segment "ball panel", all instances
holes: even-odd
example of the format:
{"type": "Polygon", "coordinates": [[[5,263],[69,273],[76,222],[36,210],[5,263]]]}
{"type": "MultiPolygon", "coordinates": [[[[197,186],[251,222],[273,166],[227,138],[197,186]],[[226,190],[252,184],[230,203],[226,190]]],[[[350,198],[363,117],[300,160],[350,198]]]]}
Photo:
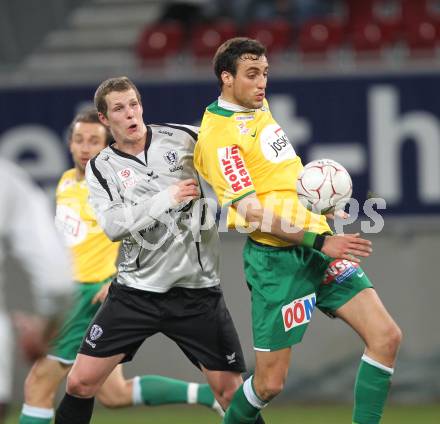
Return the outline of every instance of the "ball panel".
{"type": "Polygon", "coordinates": [[[303,169],[298,178],[296,185],[299,201],[308,209],[315,213],[324,214],[331,212],[334,210],[343,209],[351,196],[352,190],[352,183],[350,175],[344,167],[335,161],[328,159],[320,159],[308,163],[303,169]]]}

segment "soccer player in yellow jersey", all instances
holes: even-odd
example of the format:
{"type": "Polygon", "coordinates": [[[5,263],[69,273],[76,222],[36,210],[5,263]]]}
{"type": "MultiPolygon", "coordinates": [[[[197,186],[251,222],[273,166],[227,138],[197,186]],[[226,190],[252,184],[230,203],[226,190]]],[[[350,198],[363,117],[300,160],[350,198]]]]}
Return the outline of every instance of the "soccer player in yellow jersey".
{"type": "Polygon", "coordinates": [[[353,422],[357,424],[377,424],[381,418],[401,337],[401,331],[384,307],[372,285],[359,265],[359,257],[367,257],[371,252],[371,243],[356,234],[332,235],[325,217],[310,213],[298,201],[294,182],[302,168],[301,161],[282,129],[272,116],[265,96],[268,74],[268,64],[265,47],[255,40],[244,38],[236,38],[227,41],[219,48],[214,58],[214,68],[221,87],[221,96],[206,109],[201,126],[194,156],[196,169],[213,188],[222,207],[229,209],[228,220],[230,226],[245,226],[250,234],[244,249],[244,267],[247,283],[251,289],[253,334],[256,357],[255,372],[236,393],[223,421],[227,424],[251,423],[267,403],[282,391],[291,358],[292,346],[301,341],[316,306],[327,314],[344,320],[357,332],[366,345],[356,378],[353,422]]]}
{"type": "MultiPolygon", "coordinates": [[[[86,110],[75,117],[69,129],[69,145],[75,167],[65,172],[59,182],[56,192],[56,222],[71,252],[77,286],[75,301],[59,334],[53,344],[48,356],[36,361],[25,381],[25,401],[20,418],[20,424],[50,424],[54,414],[53,405],[57,388],[73,364],[79,347],[91,320],[106,297],[110,282],[116,272],[115,264],[120,244],[111,242],[98,225],[94,214],[88,203],[88,189],[86,185],[84,173],[87,162],[107,146],[109,136],[105,126],[100,123],[96,110],[86,110]]],[[[98,398],[105,406],[114,408],[130,406],[137,404],[156,405],[174,403],[198,403],[221,410],[207,384],[188,383],[184,381],[152,375],[148,375],[125,380],[120,364],[110,375],[98,393],[98,398]]]]}

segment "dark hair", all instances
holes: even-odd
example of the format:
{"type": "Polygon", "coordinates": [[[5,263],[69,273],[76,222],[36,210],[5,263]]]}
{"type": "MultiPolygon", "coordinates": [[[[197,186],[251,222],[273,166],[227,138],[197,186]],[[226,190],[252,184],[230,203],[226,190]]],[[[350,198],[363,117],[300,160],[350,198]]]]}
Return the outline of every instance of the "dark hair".
{"type": "Polygon", "coordinates": [[[237,61],[245,54],[259,58],[266,54],[266,48],[259,41],[245,37],[238,37],[227,40],[219,47],[213,59],[214,72],[218,79],[221,88],[223,84],[221,77],[222,72],[226,71],[235,76],[237,71],[237,61]]]}
{"type": "Polygon", "coordinates": [[[102,82],[97,89],[94,96],[94,103],[98,112],[100,112],[107,116],[107,105],[105,97],[110,93],[115,91],[118,92],[123,92],[132,89],[135,91],[137,99],[141,104],[141,97],[139,92],[137,88],[134,84],[128,77],[122,76],[108,79],[102,82]]]}
{"type": "Polygon", "coordinates": [[[99,119],[97,110],[93,107],[89,107],[79,111],[70,124],[68,130],[68,141],[70,144],[75,126],[78,123],[88,123],[99,124],[105,129],[106,139],[106,145],[109,145],[111,143],[112,139],[111,135],[107,128],[99,119]]]}

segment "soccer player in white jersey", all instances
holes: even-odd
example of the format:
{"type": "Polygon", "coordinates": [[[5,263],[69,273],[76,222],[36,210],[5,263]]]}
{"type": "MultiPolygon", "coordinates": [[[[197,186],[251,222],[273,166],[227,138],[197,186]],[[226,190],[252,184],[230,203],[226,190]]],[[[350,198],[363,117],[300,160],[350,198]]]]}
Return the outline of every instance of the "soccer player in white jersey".
{"type": "MultiPolygon", "coordinates": [[[[100,226],[112,241],[122,241],[123,259],[104,303],[90,325],[68,377],[66,393],[56,413],[55,423],[89,423],[92,415],[95,395],[105,379],[119,363],[131,360],[145,339],[159,332],[174,340],[191,362],[204,373],[219,403],[226,408],[233,394],[242,381],[240,373],[245,369],[243,355],[236,331],[224,301],[218,271],[218,235],[215,227],[204,229],[203,224],[209,217],[206,210],[193,200],[199,197],[196,173],[192,164],[193,150],[197,135],[195,127],[176,125],[144,125],[140,95],[134,84],[125,76],[104,81],[95,92],[95,102],[101,122],[108,126],[115,141],[89,162],[86,169],[86,178],[90,193],[90,201],[100,226]]],[[[263,422],[260,418],[254,422],[263,422]]]]}
{"type": "MultiPolygon", "coordinates": [[[[100,122],[96,109],[88,109],[79,113],[71,123],[68,133],[68,141],[74,164],[74,168],[67,170],[60,179],[56,193],[57,210],[56,221],[65,242],[69,247],[74,267],[74,279],[76,283],[75,300],[71,307],[59,334],[52,344],[48,355],[37,360],[28,375],[25,384],[25,400],[19,422],[21,424],[49,424],[52,420],[54,413],[53,407],[56,391],[70,369],[89,323],[99,309],[100,303],[106,296],[110,282],[116,272],[116,261],[119,249],[119,243],[110,241],[96,222],[95,216],[88,202],[89,193],[85,181],[85,169],[87,162],[108,145],[109,137],[106,127],[100,122]]],[[[212,392],[207,384],[198,384],[155,375],[146,375],[127,380],[123,377],[122,366],[118,366],[109,376],[99,391],[97,397],[104,406],[114,408],[127,407],[135,404],[158,405],[174,403],[198,403],[210,407],[217,406],[212,392]]]]}
{"type": "Polygon", "coordinates": [[[2,343],[2,354],[0,360],[0,422],[3,422],[6,405],[10,399],[12,371],[12,335],[3,299],[3,263],[6,245],[11,248],[10,253],[19,259],[21,264],[29,275],[33,294],[35,298],[35,306],[38,317],[22,314],[16,316],[19,344],[28,359],[33,360],[45,354],[51,336],[55,330],[73,289],[67,255],[61,241],[56,233],[49,207],[43,193],[33,184],[28,176],[14,164],[0,159],[0,236],[0,339],[2,343]]]}

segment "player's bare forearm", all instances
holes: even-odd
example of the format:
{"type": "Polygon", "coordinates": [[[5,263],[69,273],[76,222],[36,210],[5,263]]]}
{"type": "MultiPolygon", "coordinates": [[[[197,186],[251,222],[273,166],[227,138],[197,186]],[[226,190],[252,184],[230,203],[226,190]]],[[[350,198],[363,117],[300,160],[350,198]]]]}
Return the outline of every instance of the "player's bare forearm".
{"type": "MultiPolygon", "coordinates": [[[[234,205],[239,213],[250,225],[253,229],[268,233],[284,241],[298,245],[304,245],[316,248],[332,258],[347,259],[356,262],[360,262],[359,257],[368,257],[372,251],[372,245],[371,241],[361,238],[359,233],[353,234],[337,235],[319,236],[322,240],[318,247],[313,243],[305,243],[305,236],[307,232],[300,228],[293,226],[283,218],[275,214],[265,214],[263,208],[255,195],[251,195],[241,200],[234,205]]],[[[317,236],[316,234],[308,233],[309,235],[317,236]]]]}
{"type": "Polygon", "coordinates": [[[265,211],[258,199],[255,195],[250,195],[234,204],[234,206],[238,212],[250,225],[254,230],[258,230],[262,232],[268,233],[286,242],[298,245],[302,243],[304,236],[304,232],[301,228],[293,226],[286,220],[271,211],[265,211]]]}

